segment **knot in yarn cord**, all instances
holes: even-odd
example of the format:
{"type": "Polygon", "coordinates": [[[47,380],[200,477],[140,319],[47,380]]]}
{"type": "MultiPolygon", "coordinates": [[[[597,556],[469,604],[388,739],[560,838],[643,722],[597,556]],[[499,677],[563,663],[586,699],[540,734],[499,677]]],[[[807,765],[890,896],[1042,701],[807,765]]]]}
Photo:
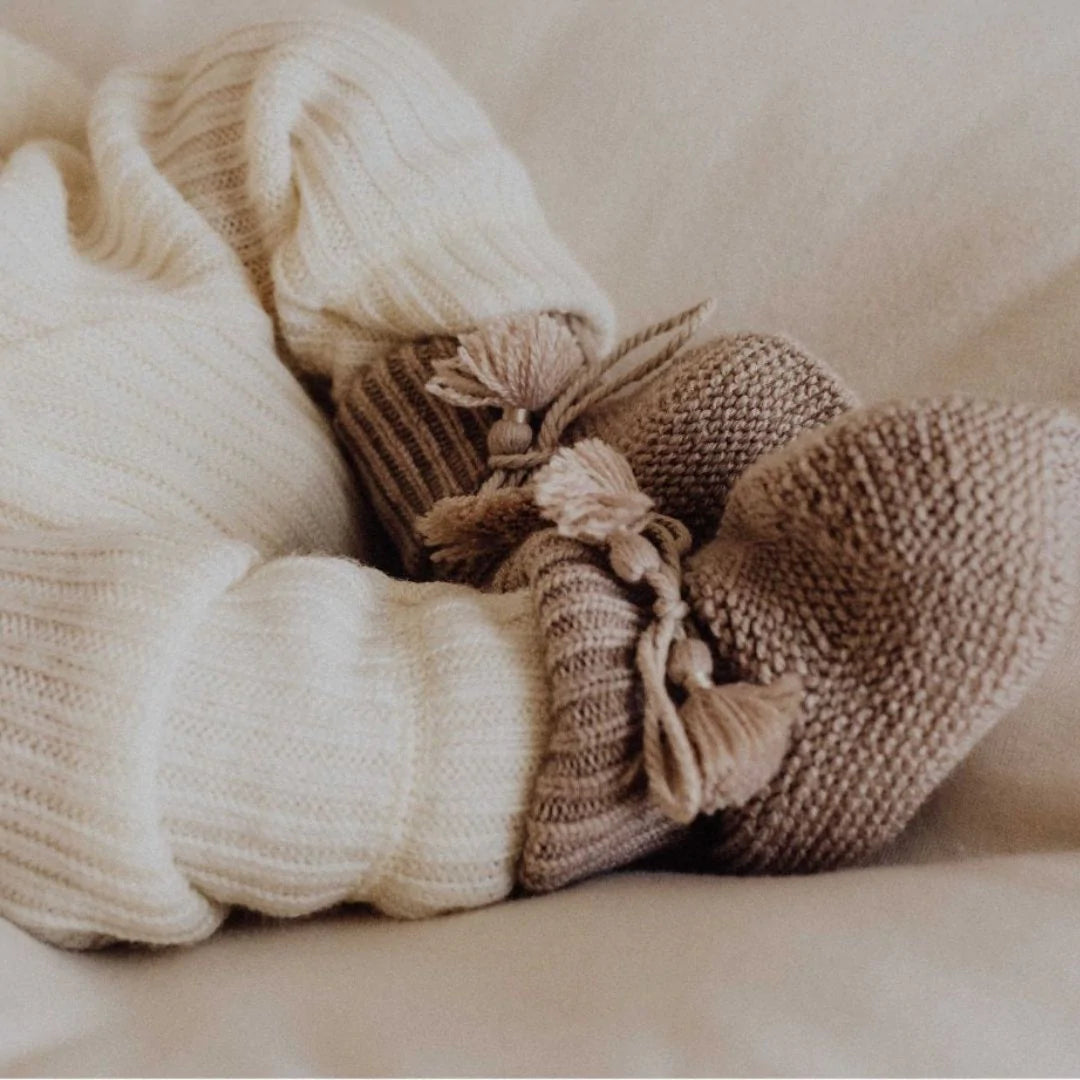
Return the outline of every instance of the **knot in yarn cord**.
{"type": "Polygon", "coordinates": [[[584,412],[631,385],[641,386],[658,375],[712,313],[716,302],[710,298],[669,319],[657,323],[625,339],[609,356],[582,361],[583,351],[563,318],[547,315],[493,319],[475,331],[460,336],[456,356],[438,361],[425,389],[438,398],[458,407],[499,407],[504,412],[487,434],[488,464],[492,471],[483,490],[527,483],[530,472],[548,462],[565,432],[584,412]],[[630,364],[620,376],[612,376],[613,369],[630,354],[656,338],[669,333],[675,334],[659,353],[630,364]],[[542,413],[544,418],[536,428],[531,418],[542,413]]]}
{"type": "Polygon", "coordinates": [[[711,313],[716,303],[710,299],[625,339],[607,358],[582,360],[583,352],[565,320],[546,314],[495,319],[475,331],[461,336],[455,357],[436,361],[426,391],[458,408],[500,407],[503,411],[487,433],[488,465],[492,470],[477,492],[441,499],[416,524],[419,533],[432,552],[432,561],[462,573],[484,565],[525,538],[532,529],[519,501],[501,494],[515,488],[528,488],[533,472],[550,461],[567,429],[589,409],[631,385],[642,386],[661,373],[711,313]],[[645,344],[667,333],[675,334],[658,354],[633,363],[617,378],[610,374],[621,361],[645,344]],[[542,412],[544,420],[534,427],[533,416],[542,412]]]}
{"type": "Polygon", "coordinates": [[[745,683],[715,685],[711,650],[692,634],[689,609],[682,596],[681,558],[690,548],[690,533],[679,521],[654,512],[652,501],[638,488],[628,461],[600,439],[585,439],[571,448],[560,448],[534,479],[534,498],[541,515],[554,523],[559,534],[606,549],[613,572],[627,584],[648,584],[653,594],[652,619],[638,639],[634,661],[643,686],[643,763],[651,796],[663,812],[674,821],[687,824],[698,815],[745,803],[773,777],[782,762],[801,700],[800,680],[787,676],[768,686],[745,683]],[[677,706],[668,683],[681,687],[685,701],[677,706]]]}

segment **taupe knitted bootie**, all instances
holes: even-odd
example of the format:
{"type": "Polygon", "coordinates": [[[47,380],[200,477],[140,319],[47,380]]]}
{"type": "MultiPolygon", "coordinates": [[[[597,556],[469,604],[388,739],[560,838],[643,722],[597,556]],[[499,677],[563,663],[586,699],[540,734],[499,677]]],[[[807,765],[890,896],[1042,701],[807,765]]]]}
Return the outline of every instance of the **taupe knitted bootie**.
{"type": "Polygon", "coordinates": [[[525,887],[543,891],[671,846],[682,846],[697,868],[724,871],[811,871],[866,860],[897,835],[932,790],[1032,683],[1052,655],[1075,603],[1080,560],[1080,423],[1056,410],[949,400],[856,410],[760,459],[735,482],[716,540],[685,560],[685,607],[679,582],[689,541],[679,524],[656,514],[620,457],[596,441],[561,452],[535,481],[537,503],[557,527],[533,535],[503,571],[503,584],[529,584],[543,629],[556,715],[554,735],[534,794],[520,876],[525,887]]]}
{"type": "Polygon", "coordinates": [[[444,573],[497,588],[529,587],[542,628],[555,717],[552,739],[534,789],[519,877],[525,888],[543,891],[661,850],[681,850],[701,869],[813,870],[866,859],[893,838],[940,780],[1036,676],[1056,641],[1075,587],[1076,423],[1050,411],[944,402],[850,412],[852,398],[828,372],[781,340],[743,336],[675,355],[693,327],[686,317],[638,336],[602,364],[585,354],[566,325],[541,316],[536,325],[500,324],[462,342],[430,342],[357,374],[339,395],[339,427],[413,573],[430,573],[426,546],[444,573]],[[618,362],[644,340],[673,328],[679,336],[658,356],[617,379],[618,362]],[[716,541],[690,558],[721,521],[716,541]]]}
{"type": "Polygon", "coordinates": [[[735,486],[717,540],[690,559],[686,579],[690,603],[721,657],[739,678],[768,683],[782,672],[798,673],[804,688],[803,718],[779,773],[750,802],[701,824],[708,865],[734,870],[807,871],[865,860],[898,834],[924,800],[1000,717],[1015,706],[1052,657],[1075,610],[1080,566],[1080,420],[1062,410],[956,400],[887,406],[854,413],[760,461],[735,486]]]}
{"type": "MultiPolygon", "coordinates": [[[[699,541],[712,535],[731,483],[759,454],[784,444],[805,428],[819,426],[856,403],[853,396],[829,369],[782,338],[748,334],[722,338],[677,354],[708,310],[703,306],[633,337],[603,362],[591,357],[565,320],[545,315],[499,320],[461,338],[440,338],[401,347],[381,361],[353,370],[335,390],[338,428],[378,517],[398,550],[405,573],[413,578],[430,578],[435,570],[463,581],[484,578],[499,557],[475,566],[438,547],[440,537],[462,533],[453,499],[470,496],[501,474],[511,488],[563,443],[594,433],[627,455],[642,486],[662,512],[682,519],[699,541]],[[630,369],[630,379],[616,381],[611,372],[630,362],[630,354],[665,331],[677,335],[660,355],[630,369]],[[428,515],[440,500],[448,500],[433,518],[428,515]]],[[[518,524],[498,547],[503,550],[539,525],[524,499],[518,524]]]]}

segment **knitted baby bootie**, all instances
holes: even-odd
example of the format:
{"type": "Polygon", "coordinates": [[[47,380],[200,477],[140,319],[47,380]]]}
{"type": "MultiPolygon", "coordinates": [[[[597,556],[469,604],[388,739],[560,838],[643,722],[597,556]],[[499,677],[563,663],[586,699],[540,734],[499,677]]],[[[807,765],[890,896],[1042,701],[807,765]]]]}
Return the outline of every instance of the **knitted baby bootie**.
{"type": "Polygon", "coordinates": [[[897,835],[932,790],[1035,680],[1053,653],[1076,599],[1080,532],[1080,423],[1056,410],[947,400],[855,410],[761,458],[736,481],[715,540],[689,558],[690,534],[680,523],[656,512],[622,457],[595,439],[560,452],[535,480],[536,501],[555,527],[531,536],[502,570],[502,584],[528,584],[542,628],[555,713],[554,731],[534,789],[519,879],[530,890],[544,891],[658,850],[678,848],[683,865],[722,871],[808,872],[867,860],[897,835]]]}
{"type": "MultiPolygon", "coordinates": [[[[744,335],[677,354],[703,313],[699,310],[634,337],[601,362],[579,347],[570,327],[548,316],[487,327],[470,338],[425,343],[360,372],[339,395],[339,426],[413,573],[449,576],[502,589],[529,587],[542,631],[554,714],[553,736],[533,790],[519,880],[539,892],[663,849],[688,853],[696,866],[718,869],[810,870],[865,859],[896,835],[931,790],[1036,676],[1065,618],[1039,575],[1043,548],[1064,568],[1071,536],[1062,524],[1074,505],[1059,495],[1076,470],[1075,423],[1051,412],[949,402],[859,411],[833,375],[782,340],[744,335]],[[1000,520],[1014,527],[1012,546],[984,558],[994,543],[961,522],[1000,520]],[[677,336],[657,357],[624,368],[637,345],[671,329],[677,336]],[[849,445],[852,451],[821,466],[815,446],[849,445]],[[984,610],[995,617],[960,632],[961,612],[984,610]],[[932,648],[959,648],[965,663],[942,666],[932,648]],[[974,573],[961,588],[944,568],[955,564],[974,573]],[[924,566],[910,538],[934,537],[924,566]],[[896,562],[895,541],[908,576],[878,573],[896,562]],[[716,530],[717,540],[691,561],[690,552],[716,530]],[[725,513],[729,492],[743,510],[725,513]]],[[[1062,570],[1052,587],[1073,596],[1072,571],[1062,570]]]]}
{"type": "Polygon", "coordinates": [[[1080,567],[1080,420],[1063,410],[951,400],[882,406],[852,413],[757,463],[735,485],[717,539],[689,560],[686,581],[690,603],[720,657],[737,678],[765,683],[792,671],[804,684],[803,717],[779,772],[745,805],[700,821],[693,840],[700,864],[736,871],[803,872],[865,861],[896,837],[927,797],[991,727],[1018,702],[1051,659],[1075,608],[1080,567]]]}
{"type": "Polygon", "coordinates": [[[526,411],[547,404],[586,363],[586,351],[565,320],[551,314],[493,321],[482,332],[454,337],[438,337],[404,345],[382,358],[347,372],[335,387],[335,426],[355,466],[369,502],[397,552],[406,577],[424,581],[434,576],[427,543],[416,525],[440,499],[476,492],[491,471],[487,459],[496,450],[527,449],[530,441],[514,442],[516,406],[507,406],[507,416],[500,421],[497,393],[481,379],[499,387],[499,378],[510,381],[502,392],[526,411]],[[477,373],[470,383],[454,369],[471,367],[477,373]],[[431,391],[434,387],[447,394],[449,399],[431,391]]]}
{"type": "Polygon", "coordinates": [[[507,550],[539,525],[530,496],[520,489],[560,444],[594,433],[627,454],[642,487],[662,512],[683,519],[698,541],[712,535],[731,482],[760,454],[785,443],[805,428],[821,426],[856,401],[830,370],[783,338],[755,335],[728,336],[679,353],[710,309],[704,305],[632,337],[607,358],[596,359],[568,320],[547,314],[497,320],[459,338],[440,338],[405,346],[383,359],[352,371],[336,389],[336,425],[376,512],[398,550],[405,573],[413,578],[447,577],[479,583],[502,561],[490,552],[507,550]],[[676,335],[658,355],[635,363],[631,354],[664,333],[676,335]],[[483,487],[497,504],[478,513],[473,497],[483,487]],[[495,532],[466,540],[470,521],[495,532]],[[469,551],[489,551],[488,557],[471,559],[469,551]]]}

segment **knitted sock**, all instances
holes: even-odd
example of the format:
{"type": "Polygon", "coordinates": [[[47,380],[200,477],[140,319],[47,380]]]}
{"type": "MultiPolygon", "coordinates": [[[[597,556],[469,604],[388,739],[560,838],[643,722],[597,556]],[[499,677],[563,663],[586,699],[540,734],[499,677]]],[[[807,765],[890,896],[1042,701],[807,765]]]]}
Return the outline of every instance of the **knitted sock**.
{"type": "Polygon", "coordinates": [[[752,334],[717,337],[676,357],[666,371],[630,398],[616,400],[585,414],[573,436],[602,438],[626,457],[642,490],[653,499],[659,512],[682,521],[697,542],[713,537],[730,490],[741,474],[760,457],[785,445],[803,431],[820,427],[857,405],[857,397],[825,363],[782,336],[752,334]]]}

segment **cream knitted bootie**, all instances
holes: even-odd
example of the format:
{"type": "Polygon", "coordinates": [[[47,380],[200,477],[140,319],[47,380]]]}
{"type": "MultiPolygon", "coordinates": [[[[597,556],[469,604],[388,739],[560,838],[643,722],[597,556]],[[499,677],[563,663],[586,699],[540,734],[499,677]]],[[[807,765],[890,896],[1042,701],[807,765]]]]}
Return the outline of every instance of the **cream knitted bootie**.
{"type": "Polygon", "coordinates": [[[545,315],[494,321],[473,334],[430,339],[398,349],[383,359],[348,373],[336,387],[338,429],[409,577],[426,578],[436,573],[474,581],[485,579],[499,559],[470,560],[440,541],[460,536],[475,508],[469,495],[500,488],[503,513],[481,515],[488,528],[498,519],[510,531],[503,537],[478,537],[478,549],[515,542],[538,524],[529,498],[515,488],[562,443],[594,433],[627,455],[641,485],[662,512],[683,519],[698,540],[712,536],[730,484],[760,454],[781,445],[805,428],[819,426],[855,403],[854,397],[826,367],[782,338],[748,334],[721,338],[677,354],[705,313],[704,306],[632,338],[605,360],[595,359],[567,320],[545,315]],[[658,334],[675,331],[677,336],[659,355],[629,368],[629,379],[616,381],[610,372],[624,369],[629,354],[658,334]]]}
{"type": "Polygon", "coordinates": [[[811,871],[867,860],[897,835],[932,790],[1028,688],[1052,655],[1076,601],[1080,531],[1080,423],[1056,410],[948,400],[857,409],[763,457],[736,480],[715,540],[689,558],[690,534],[678,522],[658,514],[621,456],[594,439],[560,452],[534,482],[539,510],[556,525],[526,540],[501,573],[501,585],[528,585],[541,625],[554,708],[554,731],[534,789],[520,874],[526,888],[544,891],[661,849],[679,847],[688,865],[722,871],[811,871]]]}

